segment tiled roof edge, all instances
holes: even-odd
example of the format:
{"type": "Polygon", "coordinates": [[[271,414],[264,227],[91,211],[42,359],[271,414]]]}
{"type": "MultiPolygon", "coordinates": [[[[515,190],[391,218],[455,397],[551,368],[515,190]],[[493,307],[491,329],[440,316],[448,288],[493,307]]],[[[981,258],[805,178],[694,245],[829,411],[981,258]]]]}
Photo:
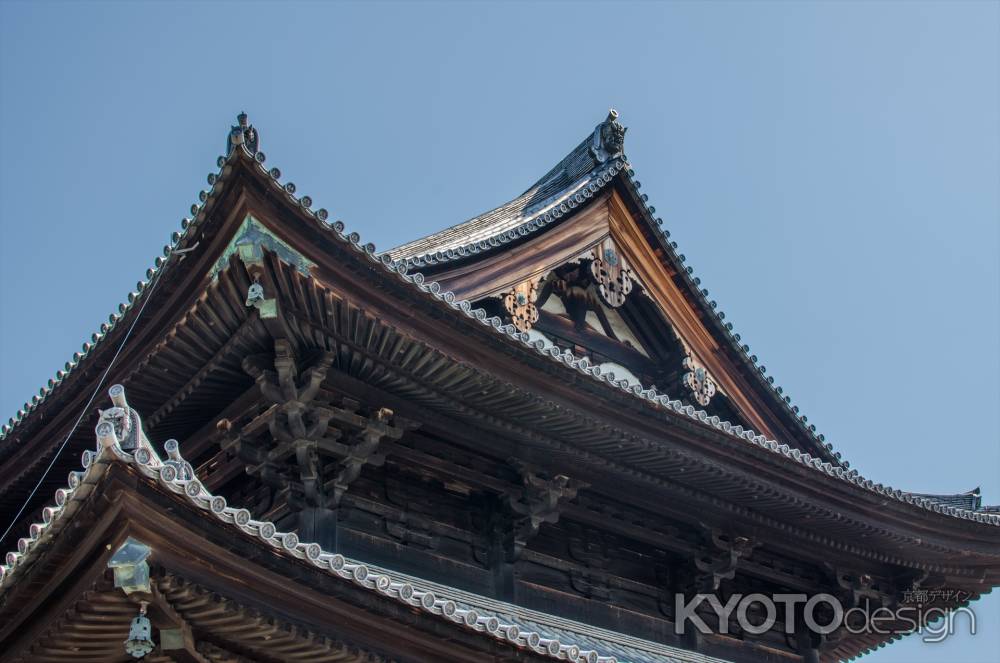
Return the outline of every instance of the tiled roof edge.
{"type": "Polygon", "coordinates": [[[260,540],[284,555],[302,560],[321,570],[425,613],[438,616],[465,628],[485,634],[500,642],[533,651],[553,659],[583,663],[617,663],[617,659],[577,645],[543,637],[537,632],[524,630],[490,615],[481,615],[474,609],[460,609],[454,601],[437,597],[434,592],[418,583],[403,581],[386,572],[374,572],[366,565],[323,550],[319,544],[302,542],[295,532],[279,532],[272,522],[254,520],[248,509],[229,507],[224,497],[212,494],[195,476],[192,466],[181,456],[177,440],[168,440],[165,446],[169,458],[165,462],[145,440],[140,440],[134,454],[123,450],[111,424],[98,424],[98,451],[84,451],[83,460],[84,471],[71,473],[68,487],[56,492],[56,505],[45,508],[45,522],[32,525],[30,535],[19,540],[17,551],[8,552],[0,569],[0,595],[16,580],[19,570],[28,566],[48,541],[64,527],[105,472],[108,463],[118,461],[135,468],[143,475],[157,482],[171,492],[181,495],[196,508],[212,514],[225,524],[233,526],[247,536],[260,540]]]}
{"type": "MultiPolygon", "coordinates": [[[[541,203],[533,213],[525,217],[514,227],[491,235],[484,239],[466,243],[454,248],[393,258],[393,263],[403,263],[409,268],[444,264],[496,249],[523,238],[561,219],[581,206],[611,183],[617,174],[628,166],[622,157],[602,165],[541,203]],[[590,183],[579,187],[579,181],[589,179],[590,183]]],[[[385,251],[384,255],[392,256],[408,245],[385,251]]]]}
{"type": "MultiPolygon", "coordinates": [[[[551,210],[547,208],[527,217],[517,226],[486,238],[442,251],[400,257],[393,262],[402,262],[409,268],[430,267],[493,251],[541,230],[572,212],[598,191],[604,189],[620,172],[648,216],[656,221],[654,228],[667,254],[704,305],[705,310],[711,311],[718,326],[723,332],[732,347],[759,379],[762,386],[771,391],[803,433],[813,440],[824,452],[828,461],[849,468],[850,464],[834,448],[798,408],[780,385],[776,385],[773,376],[766,376],[767,369],[750,350],[750,346],[742,342],[740,334],[735,332],[733,324],[725,321],[725,313],[719,310],[715,301],[710,299],[708,290],[701,287],[701,278],[694,276],[693,267],[684,265],[686,257],[679,253],[676,241],[670,241],[670,232],[662,227],[662,219],[655,217],[656,208],[648,204],[648,195],[638,193],[642,183],[634,179],[635,173],[623,155],[609,166],[604,167],[604,174],[597,177],[597,182],[584,189],[585,197],[570,195],[564,203],[551,210]]],[[[405,249],[404,245],[385,253],[392,255],[398,254],[398,249],[405,249]]],[[[595,169],[595,173],[603,169],[595,169]]]]}
{"type": "MultiPolygon", "coordinates": [[[[151,289],[150,285],[154,278],[162,277],[162,272],[179,259],[174,252],[183,242],[205,219],[214,199],[224,186],[222,174],[230,158],[220,156],[217,160],[219,171],[211,173],[206,177],[211,189],[199,191],[199,202],[192,204],[190,210],[191,216],[182,218],[180,231],[173,232],[169,243],[164,245],[161,256],[155,258],[152,266],[146,272],[146,280],[138,282],[136,289],[128,293],[126,300],[118,305],[117,311],[110,314],[107,322],[101,325],[63,367],[39,389],[39,393],[26,402],[8,422],[0,426],[0,442],[5,441],[19,426],[22,422],[55,393],[106,340],[130,311],[139,307],[142,300],[151,289]]],[[[262,163],[264,159],[264,152],[259,152],[258,161],[262,163]]],[[[0,449],[0,454],[7,450],[0,449]]]]}
{"type": "MultiPolygon", "coordinates": [[[[296,186],[290,182],[280,184],[281,171],[276,168],[267,169],[263,152],[252,154],[242,145],[235,147],[229,157],[219,157],[218,163],[222,174],[229,161],[238,158],[252,159],[261,173],[267,174],[273,187],[339,241],[347,244],[374,264],[432,298],[440,301],[467,317],[476,321],[554,361],[651,404],[697,421],[704,425],[817,471],[842,480],[873,493],[944,515],[1000,526],[1000,514],[973,512],[937,504],[860,476],[856,469],[847,470],[846,464],[836,465],[785,444],[770,440],[752,430],[736,425],[676,400],[651,388],[616,379],[613,373],[604,373],[587,358],[580,358],[568,351],[561,352],[556,347],[546,347],[543,341],[532,342],[527,334],[519,331],[511,324],[506,324],[497,316],[490,317],[484,309],[473,309],[470,300],[457,300],[453,292],[442,290],[438,282],[426,282],[421,272],[409,273],[405,263],[393,262],[387,254],[377,254],[373,243],[361,244],[361,236],[356,232],[345,234],[344,222],[327,223],[328,214],[325,209],[312,210],[312,199],[308,196],[296,197],[296,186]]],[[[183,234],[175,233],[173,244],[165,247],[165,252],[182,247],[192,230],[203,221],[216,193],[221,189],[221,177],[213,173],[207,178],[212,187],[211,192],[202,191],[200,197],[202,204],[192,206],[193,220],[187,221],[183,234]]],[[[133,299],[130,306],[134,306],[146,289],[133,299]]]]}
{"type": "Polygon", "coordinates": [[[663,227],[662,219],[655,216],[656,208],[648,204],[648,195],[638,193],[642,183],[634,179],[635,173],[632,168],[627,168],[623,174],[623,179],[632,189],[632,193],[650,219],[654,220],[655,224],[651,226],[656,232],[654,233],[668,257],[688,284],[690,290],[696,294],[703,304],[703,309],[711,312],[713,321],[722,332],[727,341],[745,363],[751,373],[756,375],[761,385],[772,393],[785,409],[787,414],[797,423],[801,431],[816,443],[826,456],[826,460],[846,468],[850,468],[850,463],[842,458],[842,454],[834,449],[833,445],[825,441],[825,436],[817,431],[816,426],[808,423],[808,417],[800,413],[798,405],[793,405],[791,397],[784,393],[784,388],[776,383],[773,376],[768,376],[766,366],[758,362],[758,357],[752,353],[750,346],[743,341],[741,335],[734,331],[734,323],[726,321],[726,314],[718,308],[717,302],[709,298],[709,290],[701,286],[701,279],[694,275],[694,269],[689,265],[685,266],[686,256],[678,252],[678,243],[669,239],[671,233],[663,227]]]}

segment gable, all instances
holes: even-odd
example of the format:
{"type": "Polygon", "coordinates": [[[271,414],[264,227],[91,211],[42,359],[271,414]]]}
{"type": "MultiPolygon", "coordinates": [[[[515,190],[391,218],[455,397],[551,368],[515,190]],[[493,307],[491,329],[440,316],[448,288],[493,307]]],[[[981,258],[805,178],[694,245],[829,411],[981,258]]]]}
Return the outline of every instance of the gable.
{"type": "Polygon", "coordinates": [[[650,241],[646,224],[629,206],[620,187],[609,187],[576,210],[570,218],[497,251],[423,270],[443,287],[473,301],[524,331],[566,350],[588,356],[596,364],[628,380],[659,389],[694,406],[777,439],[796,440],[792,425],[773,396],[754,383],[755,379],[732,359],[728,341],[719,337],[707,322],[715,314],[704,310],[657,245],[650,241]]]}

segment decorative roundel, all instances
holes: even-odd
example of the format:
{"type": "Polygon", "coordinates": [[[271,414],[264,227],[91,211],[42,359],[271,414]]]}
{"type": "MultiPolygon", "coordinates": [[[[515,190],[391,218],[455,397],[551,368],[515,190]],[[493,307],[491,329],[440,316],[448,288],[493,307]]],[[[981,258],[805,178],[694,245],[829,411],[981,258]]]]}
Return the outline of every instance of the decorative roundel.
{"type": "Polygon", "coordinates": [[[399,597],[404,600],[408,601],[412,598],[413,594],[413,587],[409,583],[405,583],[398,589],[399,597]]]}
{"type": "Polygon", "coordinates": [[[294,533],[286,533],[282,538],[282,542],[284,547],[289,550],[294,550],[298,545],[299,541],[298,536],[294,533]]]}
{"type": "Polygon", "coordinates": [[[486,630],[491,633],[494,633],[498,631],[500,627],[500,621],[495,617],[491,616],[483,624],[486,630]]]}
{"type": "Polygon", "coordinates": [[[479,618],[478,613],[474,610],[470,610],[464,613],[463,618],[464,623],[468,626],[474,626],[478,622],[479,618]]]}
{"type": "Polygon", "coordinates": [[[375,585],[377,589],[384,592],[388,590],[391,584],[390,578],[386,575],[380,575],[376,577],[375,585]]]}
{"type": "Polygon", "coordinates": [[[436,602],[436,598],[433,592],[428,591],[421,596],[420,601],[422,607],[429,610],[433,608],[436,602]]]}
{"type": "Polygon", "coordinates": [[[450,617],[456,613],[457,607],[454,601],[447,600],[442,603],[441,608],[442,614],[446,616],[450,617]]]}
{"type": "Polygon", "coordinates": [[[280,179],[281,176],[281,172],[277,167],[270,169],[269,173],[272,178],[276,180],[280,179]]]}
{"type": "Polygon", "coordinates": [[[175,439],[168,439],[164,444],[164,448],[169,454],[173,454],[178,452],[179,448],[179,442],[175,439]]]}
{"type": "Polygon", "coordinates": [[[296,187],[294,183],[290,182],[289,182],[285,184],[284,188],[286,192],[290,194],[294,194],[296,190],[296,187]]]}
{"type": "Polygon", "coordinates": [[[29,529],[29,535],[31,539],[37,539],[41,534],[44,528],[44,525],[37,523],[32,523],[29,529]]]}
{"type": "Polygon", "coordinates": [[[227,504],[225,498],[222,496],[214,496],[210,502],[210,508],[212,512],[216,514],[220,514],[224,512],[226,508],[227,504]]]}
{"type": "Polygon", "coordinates": [[[57,509],[50,506],[51,507],[45,507],[42,512],[42,516],[44,524],[51,524],[55,517],[57,513],[57,509]]]}
{"type": "MultiPolygon", "coordinates": [[[[93,459],[94,452],[88,449],[83,452],[81,458],[81,463],[84,468],[89,468],[93,459]]],[[[107,425],[110,426],[110,424],[107,425]]]]}
{"type": "Polygon", "coordinates": [[[236,511],[233,517],[235,524],[241,526],[245,526],[249,523],[251,516],[249,511],[241,508],[236,511]]]}
{"type": "Polygon", "coordinates": [[[71,471],[68,475],[68,486],[74,490],[79,487],[81,479],[80,473],[76,471],[71,471]]]}
{"type": "Polygon", "coordinates": [[[310,196],[303,196],[300,200],[300,204],[304,207],[309,208],[311,207],[313,202],[310,196]]]}
{"type": "Polygon", "coordinates": [[[345,564],[345,560],[343,556],[339,554],[334,554],[329,560],[328,564],[332,570],[338,571],[344,568],[345,564]]]}
{"type": "Polygon", "coordinates": [[[328,217],[328,211],[324,208],[320,208],[316,213],[316,217],[321,221],[326,221],[328,217]]]}
{"type": "Polygon", "coordinates": [[[351,232],[348,236],[349,241],[353,244],[357,244],[360,240],[360,236],[359,233],[355,232],[351,232]]]}
{"type": "Polygon", "coordinates": [[[141,447],[136,450],[134,455],[135,461],[141,465],[145,465],[149,463],[152,458],[149,450],[145,447],[141,447]]]}
{"type": "Polygon", "coordinates": [[[265,152],[259,151],[255,154],[255,157],[256,161],[260,163],[264,163],[266,160],[265,152]]]}
{"type": "Polygon", "coordinates": [[[549,655],[554,657],[559,655],[560,649],[560,644],[558,640],[549,640],[546,645],[546,650],[549,655]]]}
{"type": "Polygon", "coordinates": [[[169,483],[174,481],[177,477],[177,470],[175,466],[171,465],[164,465],[160,471],[160,476],[162,480],[169,483]]]}
{"type": "Polygon", "coordinates": [[[585,655],[585,659],[587,663],[598,663],[598,655],[596,651],[590,650],[585,655]]]}
{"type": "Polygon", "coordinates": [[[262,538],[266,539],[270,539],[276,534],[276,529],[273,523],[269,522],[264,522],[259,526],[258,533],[262,538]]]}
{"type": "Polygon", "coordinates": [[[217,159],[217,165],[220,169],[224,166],[226,162],[226,158],[223,156],[219,156],[217,159]]]}
{"type": "Polygon", "coordinates": [[[107,421],[99,423],[95,430],[96,435],[101,438],[113,436],[114,434],[114,428],[112,424],[107,421]]]}
{"type": "Polygon", "coordinates": [[[336,221],[333,225],[334,230],[338,232],[342,232],[345,228],[345,224],[341,221],[336,221]]]}
{"type": "Polygon", "coordinates": [[[62,507],[66,502],[69,496],[69,492],[66,488],[61,488],[56,491],[55,496],[55,501],[57,506],[62,507]]]}
{"type": "Polygon", "coordinates": [[[530,632],[526,637],[527,644],[533,648],[537,648],[540,644],[540,637],[537,632],[530,632]]]}
{"type": "Polygon", "coordinates": [[[367,566],[361,564],[356,566],[353,570],[352,574],[355,580],[359,582],[363,581],[367,578],[368,574],[368,570],[367,566]]]}
{"type": "Polygon", "coordinates": [[[30,546],[31,539],[27,538],[20,538],[18,541],[18,550],[21,556],[26,554],[30,546]]]}
{"type": "Polygon", "coordinates": [[[13,568],[17,563],[19,554],[12,551],[6,554],[5,558],[7,566],[13,568]]]}
{"type": "Polygon", "coordinates": [[[200,482],[196,480],[190,480],[185,487],[185,493],[190,497],[197,497],[200,493],[202,489],[200,482]]]}
{"type": "Polygon", "coordinates": [[[574,645],[571,645],[566,648],[565,652],[568,659],[574,661],[578,659],[580,655],[580,651],[578,646],[574,645]]]}
{"type": "Polygon", "coordinates": [[[506,636],[509,640],[514,641],[518,640],[520,633],[519,628],[515,625],[509,625],[506,630],[506,636]]]}
{"type": "Polygon", "coordinates": [[[308,559],[312,561],[317,561],[322,553],[322,549],[319,544],[315,543],[311,543],[305,546],[305,554],[308,559]]]}

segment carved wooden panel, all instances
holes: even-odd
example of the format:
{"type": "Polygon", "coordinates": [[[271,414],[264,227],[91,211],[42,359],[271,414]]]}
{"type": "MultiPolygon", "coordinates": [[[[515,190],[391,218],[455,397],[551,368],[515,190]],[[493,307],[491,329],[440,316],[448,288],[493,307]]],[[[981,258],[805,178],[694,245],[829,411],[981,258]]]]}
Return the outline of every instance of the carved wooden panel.
{"type": "Polygon", "coordinates": [[[513,323],[520,331],[527,332],[537,322],[539,314],[536,304],[538,296],[537,279],[529,279],[514,286],[512,290],[504,295],[503,300],[505,308],[510,315],[513,323]]]}
{"type": "Polygon", "coordinates": [[[617,308],[621,306],[632,289],[634,277],[624,257],[620,254],[611,238],[606,238],[592,249],[591,273],[597,285],[602,298],[611,308],[617,308]]]}
{"type": "Polygon", "coordinates": [[[779,423],[769,411],[769,405],[734,368],[717,349],[719,345],[701,319],[697,310],[685,297],[669,272],[665,270],[661,257],[647,239],[619,196],[615,194],[611,196],[609,221],[612,236],[627,257],[630,268],[636,275],[651,298],[663,312],[684,342],[697,352],[699,360],[723,389],[737,411],[758,432],[770,438],[787,439],[792,435],[779,435],[772,423],[779,423]]]}
{"type": "Polygon", "coordinates": [[[683,366],[686,371],[682,378],[685,387],[690,390],[695,401],[703,406],[707,406],[717,391],[716,384],[706,369],[695,360],[689,353],[682,362],[683,366]]]}

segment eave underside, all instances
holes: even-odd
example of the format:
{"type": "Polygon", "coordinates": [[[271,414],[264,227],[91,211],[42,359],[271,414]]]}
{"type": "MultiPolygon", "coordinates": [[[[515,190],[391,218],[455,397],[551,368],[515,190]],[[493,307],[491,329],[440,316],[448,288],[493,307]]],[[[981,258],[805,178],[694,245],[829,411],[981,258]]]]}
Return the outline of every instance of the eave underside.
{"type": "MultiPolygon", "coordinates": [[[[533,357],[492,330],[421,300],[406,283],[389,281],[352,261],[348,250],[334,249],[332,259],[347,266],[311,279],[268,255],[266,267],[284,310],[282,332],[300,349],[331,352],[336,366],[326,388],[342,394],[366,390],[372,400],[424,421],[428,431],[454,439],[459,446],[503,460],[513,452],[556,471],[571,467],[597,490],[593,504],[613,498],[690,522],[694,513],[717,523],[740,523],[751,527],[791,554],[827,559],[832,546],[845,559],[865,560],[864,564],[899,564],[908,568],[933,568],[957,581],[996,583],[996,539],[979,524],[962,522],[857,491],[763,449],[749,448],[688,418],[655,416],[640,400],[582,375],[570,376],[564,367],[543,357],[533,357]],[[957,554],[971,554],[973,565],[957,568],[951,565],[957,554]],[[614,484],[615,495],[600,494],[600,486],[614,484]],[[365,302],[343,293],[366,292],[365,302]],[[495,444],[484,451],[482,440],[495,444]]],[[[131,371],[120,379],[136,391],[135,404],[152,415],[151,436],[193,440],[205,480],[225,483],[227,472],[242,473],[242,464],[215,455],[214,419],[237,418],[259,406],[239,361],[246,355],[270,350],[274,334],[243,304],[250,278],[236,260],[198,305],[208,308],[169,327],[176,331],[140,361],[128,362],[131,371]],[[196,367],[183,359],[192,349],[203,363],[196,367]],[[218,318],[205,329],[197,322],[218,318]]],[[[406,461],[442,470],[441,458],[414,443],[406,461]]],[[[49,495],[75,463],[76,454],[69,454],[39,495],[49,495]]],[[[72,442],[79,450],[93,445],[86,432],[72,442]]]]}
{"type": "MultiPolygon", "coordinates": [[[[648,497],[651,490],[679,504],[675,516],[691,518],[687,505],[693,501],[723,524],[739,518],[752,527],[772,530],[777,540],[790,538],[789,551],[799,550],[797,539],[816,549],[821,560],[831,545],[878,561],[929,566],[939,572],[963,573],[951,567],[956,554],[954,540],[941,534],[938,527],[876,504],[866,505],[846,496],[835,502],[808,471],[797,482],[788,470],[768,483],[763,478],[777,460],[763,453],[764,471],[731,468],[729,449],[699,426],[679,420],[666,430],[662,420],[628,428],[618,425],[626,411],[643,416],[626,393],[612,402],[591,401],[584,415],[573,387],[561,391],[547,378],[528,390],[413,340],[390,322],[374,317],[271,256],[269,271],[282,296],[287,334],[303,352],[328,351],[336,357],[331,387],[344,393],[364,386],[441,436],[457,436],[458,443],[473,446],[482,436],[499,441],[494,452],[503,456],[513,451],[554,469],[573,467],[580,477],[599,487],[610,470],[635,485],[617,496],[651,508],[662,500],[648,497]],[[700,445],[700,458],[676,451],[675,442],[665,443],[665,429],[670,438],[700,445]],[[539,400],[538,390],[548,391],[552,400],[539,400]],[[918,537],[922,553],[914,557],[918,537]]],[[[251,382],[239,363],[248,354],[268,351],[272,339],[263,324],[243,306],[241,290],[250,282],[242,263],[236,260],[167,341],[126,379],[139,406],[152,413],[150,432],[156,439],[193,439],[192,458],[210,473],[243,473],[240,462],[219,463],[213,422],[223,417],[235,420],[259,405],[251,382]],[[171,354],[198,353],[213,370],[164,378],[171,354]],[[195,321],[210,317],[232,335],[198,333],[195,321]],[[199,338],[201,344],[176,342],[184,338],[199,338]]],[[[39,492],[32,519],[41,507],[43,494],[58,487],[78,456],[70,450],[39,492]]],[[[991,539],[962,543],[961,551],[995,554],[991,539]]],[[[83,431],[74,442],[79,450],[90,446],[83,431]]],[[[6,492],[13,506],[19,491],[6,492]]],[[[930,513],[924,517],[937,521],[943,517],[930,513]]]]}

